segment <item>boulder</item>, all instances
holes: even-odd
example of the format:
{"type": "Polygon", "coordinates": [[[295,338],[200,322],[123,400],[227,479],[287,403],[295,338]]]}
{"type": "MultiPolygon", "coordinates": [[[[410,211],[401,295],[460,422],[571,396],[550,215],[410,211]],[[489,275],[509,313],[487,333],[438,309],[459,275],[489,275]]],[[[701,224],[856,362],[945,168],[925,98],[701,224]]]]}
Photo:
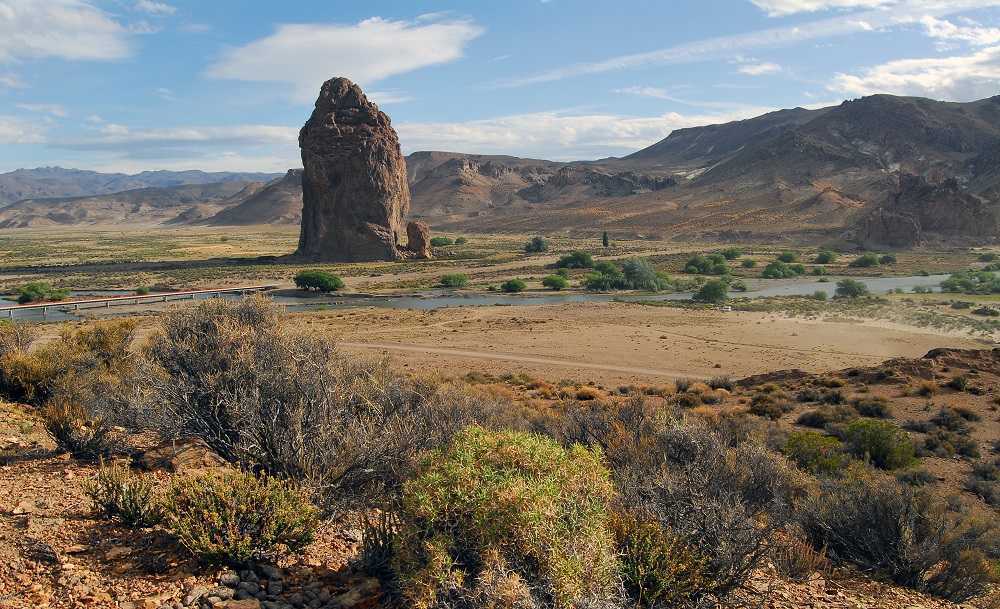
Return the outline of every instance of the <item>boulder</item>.
{"type": "Polygon", "coordinates": [[[390,119],[365,97],[360,88],[345,78],[334,78],[323,84],[312,115],[301,130],[299,140],[303,165],[302,179],[303,207],[300,237],[297,254],[315,260],[352,262],[401,259],[405,256],[400,247],[403,225],[409,206],[410,197],[404,159],[400,151],[397,135],[390,125],[390,119]]]}
{"type": "Polygon", "coordinates": [[[410,257],[431,259],[433,256],[430,244],[430,230],[427,224],[421,221],[410,221],[407,225],[407,241],[406,250],[410,257]]]}

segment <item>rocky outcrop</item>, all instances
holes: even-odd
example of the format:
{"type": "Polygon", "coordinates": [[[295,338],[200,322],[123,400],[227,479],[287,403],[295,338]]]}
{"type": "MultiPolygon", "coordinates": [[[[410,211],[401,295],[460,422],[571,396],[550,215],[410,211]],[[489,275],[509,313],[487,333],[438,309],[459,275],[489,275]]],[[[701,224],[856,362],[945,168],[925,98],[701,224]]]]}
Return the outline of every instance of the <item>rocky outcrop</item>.
{"type": "Polygon", "coordinates": [[[864,248],[876,249],[881,246],[898,247],[913,247],[919,245],[931,233],[947,236],[960,236],[965,242],[992,243],[998,239],[997,219],[981,198],[962,191],[954,177],[936,183],[922,176],[902,173],[896,176],[896,187],[883,204],[861,220],[858,226],[858,240],[864,248]]]}
{"type": "Polygon", "coordinates": [[[312,115],[300,132],[299,140],[303,165],[302,181],[303,209],[298,255],[320,260],[349,261],[395,260],[405,257],[399,246],[410,197],[404,160],[401,154],[397,137],[388,117],[366,98],[359,87],[345,78],[334,78],[323,84],[312,115]]]}

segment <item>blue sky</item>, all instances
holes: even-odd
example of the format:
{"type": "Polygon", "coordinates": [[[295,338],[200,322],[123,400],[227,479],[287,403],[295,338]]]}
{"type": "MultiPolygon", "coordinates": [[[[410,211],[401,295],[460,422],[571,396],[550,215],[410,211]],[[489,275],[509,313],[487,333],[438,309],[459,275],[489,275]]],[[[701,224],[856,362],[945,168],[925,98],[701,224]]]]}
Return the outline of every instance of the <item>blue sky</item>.
{"type": "Polygon", "coordinates": [[[187,0],[0,0],[0,172],[48,165],[128,173],[160,169],[280,171],[300,165],[296,134],[310,113],[321,83],[334,75],[352,78],[391,118],[405,152],[439,150],[565,160],[622,156],[661,140],[674,129],[747,118],[780,108],[825,106],[872,93],[924,96],[947,101],[969,101],[1000,94],[1000,0],[513,0],[497,1],[187,0]]]}

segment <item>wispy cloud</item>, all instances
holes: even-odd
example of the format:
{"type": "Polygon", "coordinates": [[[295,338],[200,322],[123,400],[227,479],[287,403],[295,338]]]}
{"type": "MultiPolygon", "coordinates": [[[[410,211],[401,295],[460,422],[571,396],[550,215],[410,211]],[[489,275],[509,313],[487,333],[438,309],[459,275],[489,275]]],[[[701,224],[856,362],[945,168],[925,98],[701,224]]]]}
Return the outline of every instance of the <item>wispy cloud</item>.
{"type": "Polygon", "coordinates": [[[20,75],[16,73],[7,73],[3,74],[0,74],[0,88],[7,89],[25,89],[30,88],[28,84],[24,82],[20,75]]]}
{"type": "Polygon", "coordinates": [[[872,8],[897,4],[899,0],[751,0],[752,4],[763,10],[768,16],[778,17],[805,12],[814,12],[833,9],[858,8],[872,8]]]}
{"type": "Polygon", "coordinates": [[[56,104],[33,104],[17,103],[16,107],[32,112],[50,114],[57,117],[68,117],[68,112],[63,106],[56,104]]]}
{"type": "MultiPolygon", "coordinates": [[[[517,87],[612,71],[634,70],[658,66],[689,64],[713,60],[728,59],[759,49],[786,47],[798,43],[917,23],[927,16],[938,17],[984,6],[1000,6],[1000,0],[951,0],[947,3],[925,0],[872,2],[858,2],[855,6],[893,5],[893,10],[872,10],[860,13],[851,13],[784,27],[777,27],[739,34],[717,37],[638,54],[617,56],[599,62],[574,64],[546,71],[535,75],[496,81],[491,85],[498,88],[517,87]]],[[[799,2],[774,0],[774,7],[785,6],[835,6],[835,2],[799,2]]]]}
{"type": "Polygon", "coordinates": [[[155,95],[161,98],[172,102],[175,98],[175,92],[168,88],[164,87],[160,87],[155,90],[155,95]]]}
{"type": "Polygon", "coordinates": [[[171,148],[186,146],[207,146],[222,147],[245,146],[250,147],[263,145],[297,143],[298,129],[290,127],[261,125],[207,126],[194,126],[146,129],[133,129],[123,125],[108,124],[103,125],[98,135],[69,139],[56,140],[49,142],[52,147],[79,150],[123,150],[154,147],[171,148]]]}
{"type": "Polygon", "coordinates": [[[155,15],[166,15],[173,14],[177,11],[176,7],[161,2],[157,2],[150,0],[139,0],[135,5],[135,9],[139,11],[155,15]]]}
{"type": "Polygon", "coordinates": [[[23,117],[5,116],[0,116],[0,144],[33,144],[45,142],[45,134],[50,125],[45,125],[35,121],[27,120],[23,117]]]}
{"type": "Polygon", "coordinates": [[[291,95],[296,101],[307,103],[314,100],[322,83],[333,76],[344,76],[362,85],[367,86],[391,76],[430,66],[454,61],[462,57],[466,44],[483,33],[483,29],[467,19],[424,21],[392,21],[374,17],[354,25],[330,24],[281,24],[273,35],[227,51],[205,73],[209,78],[288,83],[292,87],[291,95]]]}
{"type": "Polygon", "coordinates": [[[997,94],[997,84],[1000,80],[1000,45],[985,48],[969,55],[943,58],[929,58],[898,60],[868,68],[859,75],[837,74],[830,86],[831,90],[854,95],[866,95],[876,93],[922,96],[954,101],[969,101],[997,94]]]}
{"type": "Polygon", "coordinates": [[[958,25],[946,20],[937,19],[931,16],[926,16],[920,20],[925,29],[927,36],[938,40],[938,48],[942,50],[950,50],[956,48],[960,45],[981,46],[994,45],[1000,42],[1000,29],[989,27],[985,27],[973,21],[967,21],[965,25],[958,25]]]}
{"type": "Polygon", "coordinates": [[[402,146],[407,153],[419,150],[474,151],[486,154],[508,154],[561,161],[600,158],[613,154],[620,155],[629,154],[663,139],[674,129],[745,119],[774,110],[774,108],[745,107],[718,113],[684,115],[674,112],[652,117],[626,117],[605,114],[571,115],[560,112],[547,112],[506,116],[473,121],[446,123],[402,123],[395,126],[402,146]]]}
{"type": "Polygon", "coordinates": [[[53,57],[71,60],[116,60],[131,56],[130,31],[107,14],[92,4],[83,0],[0,0],[0,62],[9,63],[22,59],[53,57]]]}
{"type": "Polygon", "coordinates": [[[773,62],[751,62],[740,65],[737,69],[738,72],[749,75],[762,75],[781,73],[783,70],[782,66],[773,62]]]}

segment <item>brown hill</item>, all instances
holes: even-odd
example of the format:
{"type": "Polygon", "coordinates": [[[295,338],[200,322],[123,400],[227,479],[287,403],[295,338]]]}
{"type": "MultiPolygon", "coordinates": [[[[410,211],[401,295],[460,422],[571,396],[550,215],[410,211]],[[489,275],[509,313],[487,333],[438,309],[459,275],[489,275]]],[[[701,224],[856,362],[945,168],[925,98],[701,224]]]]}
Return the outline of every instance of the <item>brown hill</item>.
{"type": "Polygon", "coordinates": [[[301,222],[302,200],[302,169],[288,170],[286,175],[267,184],[254,183],[254,190],[248,193],[236,204],[228,207],[199,223],[215,226],[263,225],[267,224],[296,225],[301,222]]]}

